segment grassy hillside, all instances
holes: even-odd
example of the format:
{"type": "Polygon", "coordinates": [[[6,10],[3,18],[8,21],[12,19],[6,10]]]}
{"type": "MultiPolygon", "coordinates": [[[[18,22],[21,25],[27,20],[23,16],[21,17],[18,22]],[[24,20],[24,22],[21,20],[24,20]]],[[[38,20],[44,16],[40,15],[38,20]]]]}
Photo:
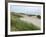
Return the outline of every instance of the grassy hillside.
{"type": "Polygon", "coordinates": [[[31,23],[28,23],[19,19],[19,18],[23,17],[23,16],[16,14],[13,12],[11,12],[11,31],[21,31],[32,30],[37,30],[41,29],[35,26],[31,23]]]}

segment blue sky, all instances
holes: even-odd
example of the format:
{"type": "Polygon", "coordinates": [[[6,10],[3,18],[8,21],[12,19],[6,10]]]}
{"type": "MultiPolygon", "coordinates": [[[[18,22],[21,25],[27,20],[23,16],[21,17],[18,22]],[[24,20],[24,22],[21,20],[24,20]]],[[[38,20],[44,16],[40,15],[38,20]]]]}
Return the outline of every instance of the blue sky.
{"type": "Polygon", "coordinates": [[[31,7],[26,6],[16,5],[11,5],[10,8],[11,13],[12,12],[21,13],[30,14],[41,15],[41,7],[39,6],[29,6],[31,7]]]}

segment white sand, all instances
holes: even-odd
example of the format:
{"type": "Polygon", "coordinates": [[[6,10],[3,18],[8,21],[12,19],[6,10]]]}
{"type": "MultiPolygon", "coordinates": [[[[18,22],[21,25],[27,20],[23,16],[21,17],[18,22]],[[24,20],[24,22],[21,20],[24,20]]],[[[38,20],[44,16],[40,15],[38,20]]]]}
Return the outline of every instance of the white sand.
{"type": "Polygon", "coordinates": [[[32,23],[37,26],[40,27],[41,27],[41,19],[39,19],[35,16],[29,16],[31,17],[24,15],[22,16],[24,17],[19,19],[26,22],[32,23]]]}

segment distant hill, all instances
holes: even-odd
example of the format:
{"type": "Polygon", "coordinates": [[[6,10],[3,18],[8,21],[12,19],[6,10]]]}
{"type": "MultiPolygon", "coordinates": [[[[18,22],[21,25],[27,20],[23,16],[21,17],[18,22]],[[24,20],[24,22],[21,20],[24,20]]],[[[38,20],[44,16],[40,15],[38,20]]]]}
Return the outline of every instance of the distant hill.
{"type": "MultiPolygon", "coordinates": [[[[11,12],[12,15],[27,15],[27,16],[38,16],[38,15],[35,15],[35,14],[25,14],[25,13],[17,13],[17,12],[11,12]]],[[[40,16],[40,15],[39,16],[40,16]]]]}

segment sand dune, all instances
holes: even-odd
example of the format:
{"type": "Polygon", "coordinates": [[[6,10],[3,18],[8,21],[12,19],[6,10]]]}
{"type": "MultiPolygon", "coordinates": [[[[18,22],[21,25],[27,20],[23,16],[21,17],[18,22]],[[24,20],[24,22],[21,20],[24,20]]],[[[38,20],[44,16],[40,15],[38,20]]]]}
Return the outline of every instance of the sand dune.
{"type": "Polygon", "coordinates": [[[21,15],[24,17],[19,19],[26,22],[32,23],[37,26],[40,27],[41,23],[41,19],[39,19],[35,16],[30,16],[30,17],[26,15],[21,15]]]}

